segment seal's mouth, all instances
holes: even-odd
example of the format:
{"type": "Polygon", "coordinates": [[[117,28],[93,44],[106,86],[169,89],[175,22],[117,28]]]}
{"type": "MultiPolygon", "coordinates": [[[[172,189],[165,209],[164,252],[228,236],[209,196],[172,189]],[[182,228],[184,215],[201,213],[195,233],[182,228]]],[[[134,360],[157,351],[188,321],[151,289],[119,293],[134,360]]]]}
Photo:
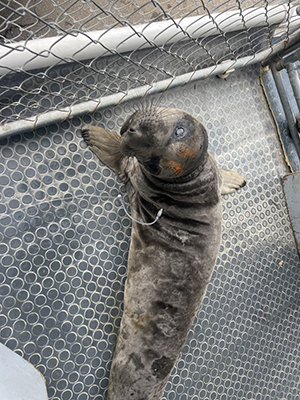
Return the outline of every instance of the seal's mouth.
{"type": "Polygon", "coordinates": [[[141,163],[147,172],[148,172],[153,175],[158,175],[161,171],[161,169],[159,165],[160,159],[159,157],[155,156],[146,161],[141,163]]]}

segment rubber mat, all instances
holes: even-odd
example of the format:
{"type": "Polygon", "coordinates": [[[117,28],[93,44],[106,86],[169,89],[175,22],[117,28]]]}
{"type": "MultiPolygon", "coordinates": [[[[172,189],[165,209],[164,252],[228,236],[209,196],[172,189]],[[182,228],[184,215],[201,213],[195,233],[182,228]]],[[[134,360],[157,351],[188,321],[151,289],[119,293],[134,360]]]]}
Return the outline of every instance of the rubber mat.
{"type": "MultiPolygon", "coordinates": [[[[112,172],[100,163],[83,142],[79,129],[85,123],[93,123],[118,131],[125,120],[140,103],[134,102],[40,129],[35,132],[2,140],[0,154],[0,341],[35,365],[46,378],[49,400],[105,400],[113,348],[117,338],[121,318],[131,224],[117,200],[118,193],[124,193],[124,187],[112,172]]],[[[207,293],[165,390],[163,400],[211,400],[272,399],[299,400],[300,386],[300,316],[299,307],[300,265],[291,229],[280,179],[287,171],[275,127],[260,85],[257,66],[237,71],[225,80],[214,77],[154,96],[156,104],[183,109],[197,117],[208,129],[211,151],[215,154],[219,167],[237,170],[247,178],[247,186],[237,193],[223,197],[223,228],[221,249],[207,293]]]]}

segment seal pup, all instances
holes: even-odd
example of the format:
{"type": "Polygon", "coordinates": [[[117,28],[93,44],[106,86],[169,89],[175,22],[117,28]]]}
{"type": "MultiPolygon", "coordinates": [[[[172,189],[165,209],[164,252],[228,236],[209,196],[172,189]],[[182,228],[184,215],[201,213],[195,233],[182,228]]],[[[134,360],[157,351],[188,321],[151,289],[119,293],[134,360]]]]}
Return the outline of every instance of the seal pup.
{"type": "Polygon", "coordinates": [[[203,125],[190,115],[180,110],[153,107],[135,112],[123,125],[119,134],[98,127],[87,125],[82,128],[83,138],[100,160],[118,174],[125,183],[130,202],[132,219],[148,224],[154,220],[158,210],[163,209],[163,213],[156,223],[149,226],[133,221],[124,298],[124,311],[117,343],[114,353],[109,381],[108,400],[159,400],[178,357],[196,313],[199,308],[211,277],[220,245],[222,212],[221,195],[233,192],[245,184],[244,178],[236,172],[218,169],[213,157],[208,151],[208,135],[203,125]]]}

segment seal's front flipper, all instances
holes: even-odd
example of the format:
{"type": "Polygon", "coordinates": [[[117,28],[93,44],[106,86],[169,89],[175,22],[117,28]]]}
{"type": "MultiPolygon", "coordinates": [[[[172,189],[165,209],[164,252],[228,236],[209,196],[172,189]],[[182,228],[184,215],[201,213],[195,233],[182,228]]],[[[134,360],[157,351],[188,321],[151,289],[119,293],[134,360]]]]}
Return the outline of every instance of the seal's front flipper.
{"type": "Polygon", "coordinates": [[[246,181],[244,177],[240,174],[234,171],[230,170],[219,169],[219,171],[222,177],[221,195],[229,194],[232,193],[246,185],[246,181]]]}
{"type": "Polygon", "coordinates": [[[82,129],[82,134],[83,138],[87,144],[100,160],[116,173],[119,174],[121,173],[121,167],[122,161],[125,157],[120,150],[120,141],[121,137],[117,134],[111,131],[106,130],[100,127],[89,125],[84,125],[82,129]]]}

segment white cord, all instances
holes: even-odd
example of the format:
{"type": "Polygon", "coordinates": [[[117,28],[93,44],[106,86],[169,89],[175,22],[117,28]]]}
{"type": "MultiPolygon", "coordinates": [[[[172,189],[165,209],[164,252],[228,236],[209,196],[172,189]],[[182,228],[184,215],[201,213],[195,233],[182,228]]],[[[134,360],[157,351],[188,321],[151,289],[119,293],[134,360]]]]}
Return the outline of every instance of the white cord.
{"type": "Polygon", "coordinates": [[[159,219],[163,212],[163,209],[160,209],[157,214],[155,220],[149,223],[144,223],[146,222],[139,221],[135,219],[127,212],[123,198],[121,194],[120,193],[117,197],[117,199],[119,199],[124,210],[126,214],[129,218],[135,222],[140,224],[143,225],[148,225],[146,226],[152,225],[157,222],[158,218],[159,219]]]}

